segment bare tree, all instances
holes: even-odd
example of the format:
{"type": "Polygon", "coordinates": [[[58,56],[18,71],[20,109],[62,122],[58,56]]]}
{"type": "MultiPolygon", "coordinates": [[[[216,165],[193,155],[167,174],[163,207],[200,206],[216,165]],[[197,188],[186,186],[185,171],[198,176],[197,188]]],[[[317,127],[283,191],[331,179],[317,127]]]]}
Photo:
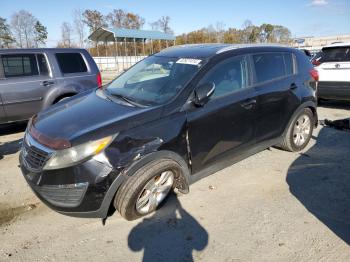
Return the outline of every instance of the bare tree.
{"type": "Polygon", "coordinates": [[[73,12],[73,18],[74,28],[76,33],[78,37],[78,43],[79,47],[84,47],[85,43],[85,27],[83,11],[80,9],[75,9],[73,12]]]}
{"type": "Polygon", "coordinates": [[[61,40],[59,44],[60,47],[68,48],[72,47],[72,36],[73,30],[71,25],[67,22],[63,22],[61,26],[61,40]]]}
{"type": "Polygon", "coordinates": [[[11,25],[14,32],[17,43],[21,48],[25,47],[30,48],[28,47],[33,47],[35,42],[34,39],[34,32],[35,24],[37,20],[30,12],[24,10],[20,10],[20,11],[13,14],[11,18],[11,25]]]}
{"type": "Polygon", "coordinates": [[[172,34],[173,34],[173,30],[171,29],[169,25],[170,23],[170,17],[168,16],[162,16],[161,18],[156,21],[152,23],[150,23],[152,30],[159,30],[165,33],[172,34]]]}
{"type": "Polygon", "coordinates": [[[113,11],[109,13],[106,17],[106,19],[110,25],[111,26],[115,28],[123,28],[134,29],[138,29],[142,28],[145,22],[144,18],[143,18],[136,14],[120,9],[114,9],[113,11]]]}
{"type": "Polygon", "coordinates": [[[113,11],[109,13],[106,17],[106,19],[111,26],[115,28],[119,28],[123,27],[124,21],[126,16],[126,12],[124,10],[120,9],[114,9],[113,11]]]}
{"type": "Polygon", "coordinates": [[[216,35],[216,39],[217,43],[222,43],[224,41],[225,25],[223,22],[217,22],[215,27],[216,35]]]}
{"type": "Polygon", "coordinates": [[[90,10],[88,9],[83,12],[84,22],[89,28],[91,33],[98,29],[98,28],[106,26],[105,18],[103,15],[103,14],[96,10],[90,10]]]}

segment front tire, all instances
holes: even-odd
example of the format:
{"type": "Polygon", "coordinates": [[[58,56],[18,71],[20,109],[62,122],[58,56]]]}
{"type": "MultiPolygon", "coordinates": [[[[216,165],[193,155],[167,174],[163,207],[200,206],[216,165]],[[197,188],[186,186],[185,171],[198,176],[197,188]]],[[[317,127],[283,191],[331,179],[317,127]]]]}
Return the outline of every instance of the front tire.
{"type": "Polygon", "coordinates": [[[300,151],[306,147],[309,142],[311,138],[314,126],[314,116],[312,112],[309,108],[304,108],[295,118],[291,123],[286,133],[283,137],[282,143],[280,144],[280,148],[287,151],[296,152],[300,151]]]}
{"type": "Polygon", "coordinates": [[[133,220],[148,214],[156,210],[166,197],[174,185],[175,180],[181,173],[181,166],[176,162],[169,159],[161,159],[149,163],[142,167],[133,174],[131,176],[121,187],[116,194],[114,201],[114,206],[125,219],[129,220],[133,220]]]}

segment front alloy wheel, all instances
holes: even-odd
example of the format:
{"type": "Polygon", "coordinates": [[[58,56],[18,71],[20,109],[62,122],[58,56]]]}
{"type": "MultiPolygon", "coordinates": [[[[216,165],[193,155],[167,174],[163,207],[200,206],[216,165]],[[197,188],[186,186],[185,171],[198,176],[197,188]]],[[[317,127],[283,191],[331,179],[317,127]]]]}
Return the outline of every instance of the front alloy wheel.
{"type": "Polygon", "coordinates": [[[141,214],[147,214],[155,210],[167,195],[172,187],[174,182],[174,175],[172,171],[165,171],[160,174],[152,178],[151,178],[141,191],[139,196],[136,202],[136,210],[141,214]]]}
{"type": "Polygon", "coordinates": [[[155,211],[164,200],[176,183],[176,179],[182,175],[182,167],[176,162],[169,159],[160,159],[147,163],[135,172],[129,175],[129,177],[118,190],[114,200],[114,206],[125,219],[129,220],[133,220],[155,211]]]}

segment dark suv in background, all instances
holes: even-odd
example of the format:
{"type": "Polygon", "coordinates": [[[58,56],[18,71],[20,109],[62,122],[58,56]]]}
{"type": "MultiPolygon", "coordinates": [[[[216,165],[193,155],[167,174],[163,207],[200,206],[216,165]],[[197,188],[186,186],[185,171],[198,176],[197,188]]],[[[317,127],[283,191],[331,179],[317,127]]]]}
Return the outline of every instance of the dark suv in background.
{"type": "Polygon", "coordinates": [[[105,218],[113,205],[125,219],[131,220],[154,211],[173,187],[184,193],[189,192],[189,184],[224,167],[271,146],[276,146],[289,151],[300,151],[308,144],[317,121],[316,100],[316,83],[317,73],[304,53],[296,49],[274,46],[213,44],[209,45],[186,45],[166,49],[141,61],[103,88],[87,94],[82,94],[53,106],[33,117],[27,128],[20,156],[20,165],[25,178],[39,198],[50,207],[61,213],[74,216],[105,218]]]}
{"type": "Polygon", "coordinates": [[[43,109],[63,99],[96,87],[102,85],[100,73],[94,61],[88,52],[84,49],[52,49],[47,48],[43,49],[0,49],[0,124],[15,121],[26,120],[43,109]]]}

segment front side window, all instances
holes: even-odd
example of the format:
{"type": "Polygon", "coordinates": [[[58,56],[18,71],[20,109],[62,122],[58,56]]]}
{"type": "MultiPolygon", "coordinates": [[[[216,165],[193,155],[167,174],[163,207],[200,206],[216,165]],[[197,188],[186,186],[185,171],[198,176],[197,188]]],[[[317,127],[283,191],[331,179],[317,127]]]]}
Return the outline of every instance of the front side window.
{"type": "Polygon", "coordinates": [[[83,58],[81,54],[79,53],[56,53],[56,58],[62,73],[65,74],[76,73],[80,73],[87,72],[87,67],[83,58]]]}
{"type": "Polygon", "coordinates": [[[197,59],[190,59],[156,56],[152,56],[143,60],[132,67],[112,82],[107,88],[107,93],[111,95],[122,97],[127,100],[133,101],[139,104],[146,105],[162,104],[168,101],[177,95],[200,69],[204,61],[197,59]]]}
{"type": "Polygon", "coordinates": [[[283,53],[264,53],[260,54],[256,54],[252,56],[256,74],[256,83],[260,83],[268,81],[285,76],[286,75],[285,68],[284,58],[283,53]]]}
{"type": "Polygon", "coordinates": [[[30,76],[34,76],[39,75],[38,66],[37,68],[36,58],[35,54],[24,54],[14,55],[10,54],[12,55],[1,55],[1,60],[3,71],[4,77],[6,78],[17,77],[30,76]]]}
{"type": "Polygon", "coordinates": [[[227,59],[219,63],[212,68],[204,77],[199,83],[202,84],[209,82],[213,82],[215,85],[215,89],[212,98],[224,96],[231,93],[236,92],[248,86],[247,75],[247,60],[245,56],[236,57],[227,59]]]}

